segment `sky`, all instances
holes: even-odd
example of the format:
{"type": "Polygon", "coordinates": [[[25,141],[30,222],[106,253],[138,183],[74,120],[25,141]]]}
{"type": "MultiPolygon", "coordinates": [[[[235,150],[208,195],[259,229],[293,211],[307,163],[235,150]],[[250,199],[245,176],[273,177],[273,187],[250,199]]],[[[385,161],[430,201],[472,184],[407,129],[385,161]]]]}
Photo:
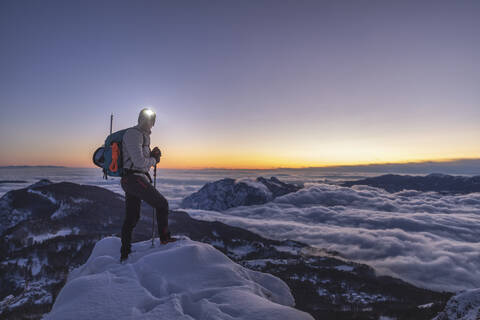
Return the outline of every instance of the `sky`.
{"type": "Polygon", "coordinates": [[[127,1],[5,1],[0,1],[0,165],[56,165],[91,167],[93,150],[102,145],[108,132],[110,114],[114,112],[114,131],[135,125],[139,110],[147,105],[156,111],[157,119],[152,131],[152,146],[159,146],[163,154],[160,166],[166,168],[255,168],[300,167],[471,158],[479,158],[480,80],[480,1],[127,1]]]}

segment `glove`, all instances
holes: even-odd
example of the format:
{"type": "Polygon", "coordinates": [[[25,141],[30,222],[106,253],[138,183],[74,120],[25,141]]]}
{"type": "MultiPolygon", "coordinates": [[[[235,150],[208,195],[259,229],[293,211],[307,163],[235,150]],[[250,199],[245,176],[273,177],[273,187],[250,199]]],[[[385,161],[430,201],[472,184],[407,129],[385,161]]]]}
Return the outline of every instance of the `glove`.
{"type": "Polygon", "coordinates": [[[150,156],[153,157],[154,157],[157,163],[160,161],[161,153],[160,149],[157,147],[156,147],[151,151],[150,156]]]}

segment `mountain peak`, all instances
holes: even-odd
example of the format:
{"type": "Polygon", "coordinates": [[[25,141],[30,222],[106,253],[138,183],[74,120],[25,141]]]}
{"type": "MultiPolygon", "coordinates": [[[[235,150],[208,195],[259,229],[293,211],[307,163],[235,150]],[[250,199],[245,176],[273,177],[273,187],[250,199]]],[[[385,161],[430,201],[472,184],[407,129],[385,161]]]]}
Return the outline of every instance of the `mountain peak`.
{"type": "Polygon", "coordinates": [[[254,180],[247,178],[236,179],[226,178],[205,184],[201,189],[183,199],[181,203],[181,208],[189,208],[207,210],[213,210],[220,211],[239,206],[246,205],[262,204],[272,200],[277,197],[300,190],[303,186],[283,182],[273,176],[269,179],[262,177],[258,177],[254,180]]]}
{"type": "Polygon", "coordinates": [[[294,299],[287,285],[280,279],[272,275],[247,269],[235,263],[211,245],[194,241],[185,236],[176,242],[165,245],[156,244],[152,249],[150,241],[137,242],[132,245],[133,251],[125,264],[118,263],[121,241],[118,237],[107,237],[97,243],[86,263],[71,272],[50,313],[46,315],[45,320],[64,319],[160,319],[225,319],[229,318],[242,319],[314,319],[308,314],[293,308],[294,299]]]}

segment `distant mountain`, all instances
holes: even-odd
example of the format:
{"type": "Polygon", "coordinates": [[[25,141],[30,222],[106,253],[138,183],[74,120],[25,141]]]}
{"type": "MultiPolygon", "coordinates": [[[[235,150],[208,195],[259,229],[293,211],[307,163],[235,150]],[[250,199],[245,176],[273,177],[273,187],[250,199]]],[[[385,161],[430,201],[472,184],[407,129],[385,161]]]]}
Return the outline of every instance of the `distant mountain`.
{"type": "Polygon", "coordinates": [[[399,174],[425,174],[429,172],[442,172],[450,174],[455,174],[480,175],[480,158],[472,159],[461,159],[445,161],[428,161],[401,163],[381,163],[373,164],[351,165],[330,166],[322,167],[311,167],[294,169],[292,168],[282,168],[286,170],[318,172],[319,173],[323,172],[352,173],[382,173],[389,172],[399,174]]]}
{"type": "Polygon", "coordinates": [[[12,165],[10,166],[0,166],[0,169],[9,168],[68,168],[65,166],[45,165],[12,165]]]}
{"type": "Polygon", "coordinates": [[[0,180],[0,184],[6,184],[13,183],[11,184],[18,183],[27,183],[27,181],[23,180],[0,180]]]}
{"type": "Polygon", "coordinates": [[[398,175],[390,174],[353,181],[347,181],[342,184],[344,186],[350,187],[354,185],[366,185],[384,189],[389,192],[398,192],[404,190],[433,191],[443,193],[451,193],[464,194],[476,192],[480,192],[480,176],[467,177],[465,176],[455,176],[435,173],[424,176],[398,175]]]}
{"type": "MultiPolygon", "coordinates": [[[[70,271],[86,262],[98,240],[110,236],[119,236],[125,210],[123,197],[103,188],[66,182],[50,183],[45,181],[30,187],[8,192],[0,200],[0,302],[0,319],[38,319],[50,310],[70,271]]],[[[170,223],[173,234],[187,236],[193,240],[210,244],[236,262],[249,269],[269,273],[281,279],[290,287],[298,309],[308,312],[317,319],[377,319],[382,315],[403,319],[430,319],[443,309],[451,293],[441,293],[416,287],[401,280],[386,276],[377,276],[371,267],[342,259],[337,253],[311,247],[302,243],[288,240],[280,241],[267,239],[246,230],[221,223],[195,220],[183,211],[171,211],[170,223]],[[416,306],[430,304],[423,309],[416,306]]],[[[140,221],[134,231],[133,241],[144,241],[149,239],[151,234],[151,208],[144,204],[140,221]]]]}
{"type": "Polygon", "coordinates": [[[262,204],[272,200],[277,197],[288,193],[295,192],[304,187],[299,185],[289,184],[281,181],[275,177],[268,179],[259,176],[256,180],[243,179],[238,180],[227,178],[205,184],[200,190],[188,196],[182,200],[180,207],[185,208],[222,211],[232,207],[247,205],[262,204]]]}

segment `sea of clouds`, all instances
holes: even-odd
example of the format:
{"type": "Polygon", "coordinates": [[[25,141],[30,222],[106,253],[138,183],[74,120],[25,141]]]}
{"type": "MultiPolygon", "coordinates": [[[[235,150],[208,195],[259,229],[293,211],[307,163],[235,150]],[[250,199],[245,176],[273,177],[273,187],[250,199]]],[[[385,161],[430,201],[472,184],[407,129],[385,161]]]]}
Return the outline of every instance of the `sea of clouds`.
{"type": "MultiPolygon", "coordinates": [[[[379,189],[365,186],[341,187],[338,182],[379,175],[387,172],[396,173],[381,169],[364,172],[317,170],[309,169],[243,170],[223,170],[219,169],[199,170],[158,170],[157,188],[169,201],[171,208],[175,209],[184,197],[200,189],[204,184],[227,177],[238,179],[275,176],[285,182],[305,184],[305,188],[295,193],[286,195],[264,205],[233,208],[223,212],[187,210],[195,219],[216,220],[248,229],[267,237],[282,239],[293,239],[340,252],[344,257],[369,264],[380,273],[396,276],[419,286],[434,289],[452,291],[462,289],[480,287],[480,193],[464,195],[443,195],[433,192],[404,191],[391,194],[379,189]]],[[[88,168],[0,168],[0,181],[19,181],[0,184],[0,196],[12,189],[24,188],[44,177],[54,182],[68,181],[77,183],[101,186],[123,195],[118,178],[103,180],[101,170],[88,168]]],[[[436,171],[423,169],[415,174],[428,174],[436,171]]]]}
{"type": "Polygon", "coordinates": [[[207,220],[215,220],[248,229],[267,237],[282,239],[293,239],[337,251],[344,257],[371,265],[381,274],[386,274],[401,278],[413,284],[430,289],[454,291],[462,289],[480,287],[480,192],[464,195],[443,195],[433,192],[404,191],[391,194],[381,189],[365,186],[344,187],[321,183],[311,185],[297,192],[280,197],[267,204],[232,208],[222,212],[195,210],[186,210],[195,218],[207,220]]]}

